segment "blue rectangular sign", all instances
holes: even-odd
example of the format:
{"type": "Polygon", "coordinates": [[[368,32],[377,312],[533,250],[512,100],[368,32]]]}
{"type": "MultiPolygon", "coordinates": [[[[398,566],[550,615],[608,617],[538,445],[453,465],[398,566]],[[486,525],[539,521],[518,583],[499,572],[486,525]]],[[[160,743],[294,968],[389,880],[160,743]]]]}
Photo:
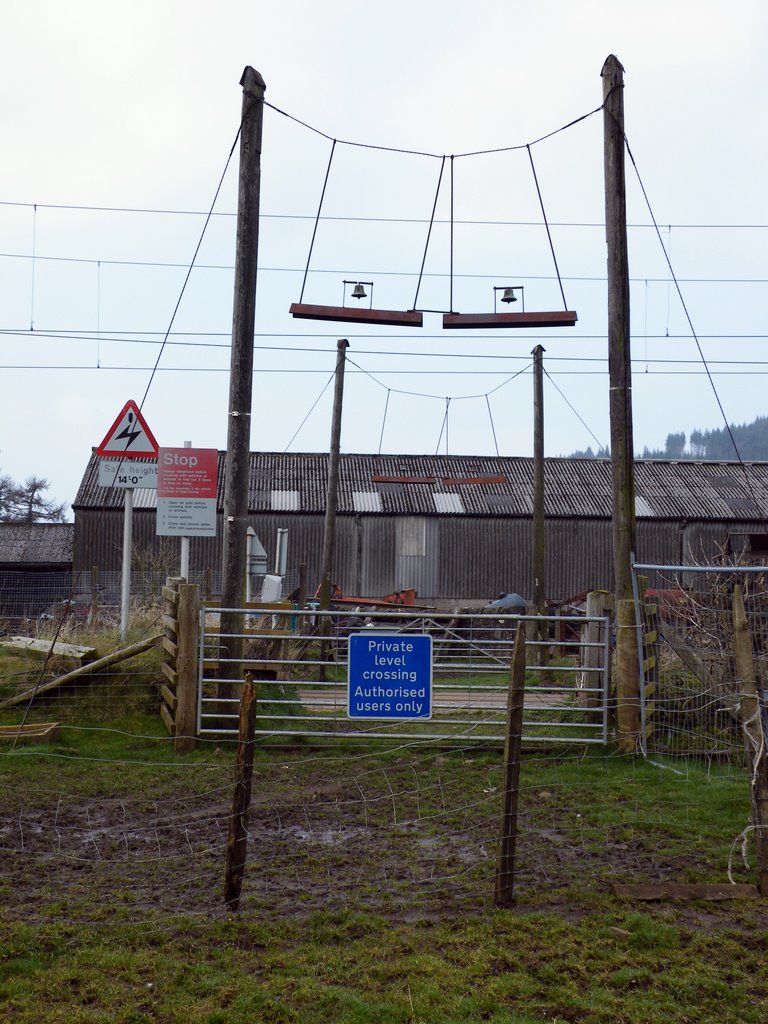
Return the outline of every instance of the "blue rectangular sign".
{"type": "Polygon", "coordinates": [[[348,653],[348,717],[353,718],[402,720],[431,718],[432,710],[432,637],[428,634],[385,634],[370,631],[350,635],[348,653]]]}

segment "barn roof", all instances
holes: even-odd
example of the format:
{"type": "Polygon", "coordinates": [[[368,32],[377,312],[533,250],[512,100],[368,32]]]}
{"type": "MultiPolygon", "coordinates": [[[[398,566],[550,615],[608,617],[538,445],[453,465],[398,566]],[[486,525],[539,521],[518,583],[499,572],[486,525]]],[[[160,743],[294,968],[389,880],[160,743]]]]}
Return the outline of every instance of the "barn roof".
{"type": "MultiPolygon", "coordinates": [[[[494,517],[531,516],[533,508],[533,459],[526,457],[343,454],[340,459],[338,506],[339,514],[392,515],[490,516],[494,517]]],[[[636,460],[636,515],[641,519],[760,520],[768,510],[768,463],[731,463],[699,461],[636,460]]],[[[252,453],[250,457],[249,512],[324,513],[329,457],[327,453],[252,453]]],[[[608,518],[611,513],[611,461],[596,459],[546,458],[545,463],[545,509],[548,517],[581,518],[608,518]]],[[[72,509],[117,509],[123,506],[122,490],[98,487],[98,456],[91,457],[72,509]]],[[[156,507],[156,492],[136,488],[133,507],[156,507]]],[[[220,451],[218,473],[219,508],[223,505],[225,453],[220,451]]]]}
{"type": "Polygon", "coordinates": [[[50,565],[71,564],[73,559],[74,524],[44,523],[21,524],[0,523],[0,565],[50,565]]]}

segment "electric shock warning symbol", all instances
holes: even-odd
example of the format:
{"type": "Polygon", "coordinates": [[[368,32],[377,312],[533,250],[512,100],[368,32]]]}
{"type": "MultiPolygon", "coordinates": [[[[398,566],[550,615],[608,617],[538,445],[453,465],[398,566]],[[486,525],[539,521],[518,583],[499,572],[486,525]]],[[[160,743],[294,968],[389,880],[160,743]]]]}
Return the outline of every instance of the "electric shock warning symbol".
{"type": "Polygon", "coordinates": [[[123,408],[97,449],[97,455],[104,456],[128,455],[158,457],[158,445],[141,412],[133,400],[129,400],[123,408]]]}

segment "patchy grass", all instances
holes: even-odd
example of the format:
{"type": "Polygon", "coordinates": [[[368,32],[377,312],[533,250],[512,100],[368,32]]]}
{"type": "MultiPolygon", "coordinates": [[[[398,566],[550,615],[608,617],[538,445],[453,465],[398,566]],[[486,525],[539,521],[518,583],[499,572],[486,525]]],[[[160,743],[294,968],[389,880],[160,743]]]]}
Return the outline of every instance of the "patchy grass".
{"type": "Polygon", "coordinates": [[[641,913],[612,906],[570,922],[557,915],[497,911],[452,921],[426,920],[406,924],[369,915],[317,913],[299,922],[232,918],[214,922],[152,917],[141,925],[114,923],[94,930],[60,924],[33,929],[16,923],[5,932],[0,963],[0,992],[6,1021],[57,1024],[164,1022],[168,1024],[250,1024],[254,1021],[355,1024],[437,1024],[485,1021],[510,1024],[576,1021],[588,1024],[707,1024],[763,1024],[768,1013],[768,987],[763,968],[768,936],[743,920],[706,932],[676,921],[673,914],[641,913]]]}
{"type": "MultiPolygon", "coordinates": [[[[519,905],[509,911],[492,908],[494,858],[500,823],[501,758],[499,749],[452,750],[432,744],[278,749],[261,746],[256,755],[248,860],[240,913],[227,914],[221,896],[228,809],[231,805],[233,744],[211,741],[179,759],[157,715],[109,704],[110,718],[92,694],[77,695],[80,718],[66,722],[57,745],[0,750],[0,999],[3,1020],[19,1024],[285,1024],[478,1024],[563,1024],[762,1024],[768,1017],[768,909],[762,901],[633,904],[612,896],[611,880],[724,881],[733,842],[750,818],[746,779],[731,768],[676,761],[664,767],[595,750],[524,755],[522,766],[519,905]]],[[[754,865],[734,865],[737,881],[754,881],[754,865]]]]}

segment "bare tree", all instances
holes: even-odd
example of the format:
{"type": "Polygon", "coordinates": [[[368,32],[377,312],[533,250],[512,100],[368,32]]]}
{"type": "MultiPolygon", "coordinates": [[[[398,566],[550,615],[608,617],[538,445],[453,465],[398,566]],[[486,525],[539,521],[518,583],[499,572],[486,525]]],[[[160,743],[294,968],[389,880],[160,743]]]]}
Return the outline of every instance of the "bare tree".
{"type": "Polygon", "coordinates": [[[46,479],[33,476],[28,477],[23,484],[17,484],[6,474],[0,477],[0,522],[10,523],[65,522],[66,503],[59,503],[45,496],[45,492],[50,486],[46,479]]]}

